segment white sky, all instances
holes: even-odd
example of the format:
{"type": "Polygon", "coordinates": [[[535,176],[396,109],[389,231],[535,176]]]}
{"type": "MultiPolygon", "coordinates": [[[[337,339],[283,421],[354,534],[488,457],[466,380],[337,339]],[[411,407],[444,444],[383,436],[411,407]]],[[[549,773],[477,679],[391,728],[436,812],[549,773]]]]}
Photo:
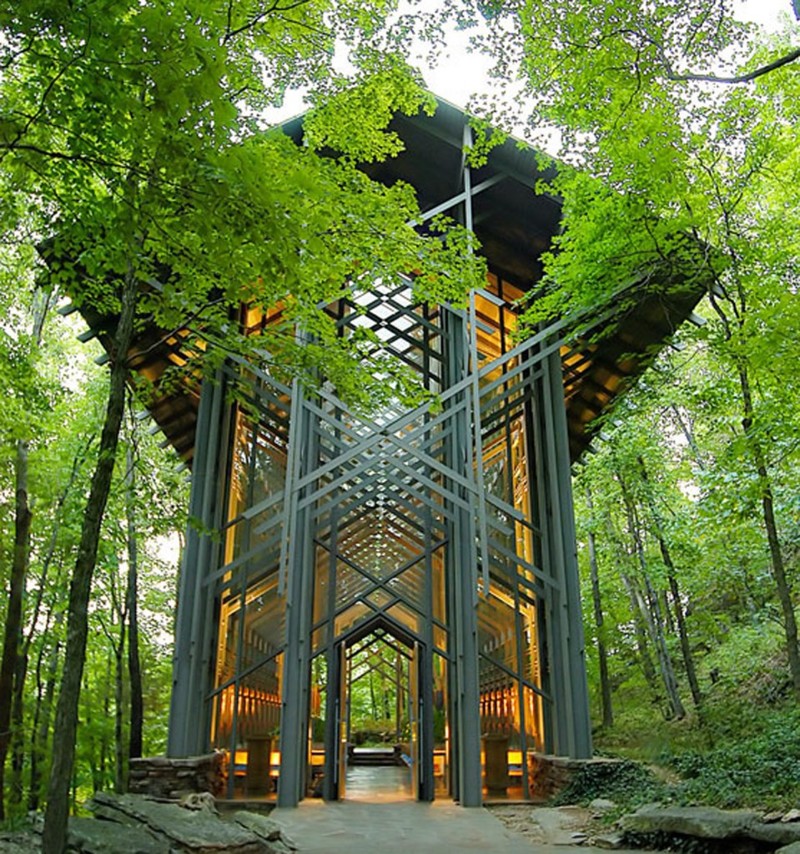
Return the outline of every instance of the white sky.
{"type": "MultiPolygon", "coordinates": [[[[437,95],[462,108],[466,107],[470,97],[476,94],[489,92],[494,84],[486,78],[490,63],[484,57],[468,53],[469,31],[452,32],[448,44],[448,55],[441,59],[436,68],[421,68],[427,87],[437,95]]],[[[757,23],[769,32],[776,32],[782,25],[783,19],[787,16],[794,19],[791,0],[734,0],[734,13],[742,20],[757,23]]],[[[283,107],[269,114],[268,121],[278,123],[306,110],[301,93],[289,93],[283,107]]]]}
{"type": "MultiPolygon", "coordinates": [[[[449,47],[451,59],[443,62],[436,68],[423,71],[428,86],[433,92],[458,106],[465,107],[471,95],[481,91],[486,91],[492,84],[486,80],[486,74],[489,64],[484,58],[467,52],[468,32],[452,33],[452,41],[449,47]]],[[[769,32],[775,32],[780,28],[785,15],[793,16],[791,0],[734,0],[734,12],[741,20],[757,23],[769,32]]]]}

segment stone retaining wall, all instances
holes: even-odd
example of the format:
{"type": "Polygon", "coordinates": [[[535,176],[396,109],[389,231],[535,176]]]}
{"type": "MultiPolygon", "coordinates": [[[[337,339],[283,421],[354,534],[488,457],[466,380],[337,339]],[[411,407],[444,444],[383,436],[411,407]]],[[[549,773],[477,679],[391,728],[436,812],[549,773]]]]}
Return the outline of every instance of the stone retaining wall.
{"type": "Polygon", "coordinates": [[[216,797],[224,793],[225,775],[225,757],[223,753],[218,752],[201,756],[184,758],[154,757],[136,758],[130,760],[128,791],[133,794],[144,794],[159,798],[179,798],[189,793],[209,792],[216,797]]]}
{"type": "Polygon", "coordinates": [[[605,758],[576,759],[560,756],[540,754],[529,754],[528,761],[529,785],[532,796],[537,799],[548,800],[556,796],[566,789],[582,769],[589,767],[618,765],[624,760],[605,758]]]}

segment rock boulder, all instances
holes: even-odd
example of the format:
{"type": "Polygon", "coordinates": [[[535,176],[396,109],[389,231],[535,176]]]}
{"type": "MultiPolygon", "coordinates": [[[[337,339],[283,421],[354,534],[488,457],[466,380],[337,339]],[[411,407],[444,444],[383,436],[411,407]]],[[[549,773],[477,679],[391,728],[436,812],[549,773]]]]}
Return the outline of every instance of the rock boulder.
{"type": "MultiPolygon", "coordinates": [[[[248,816],[247,820],[242,819],[227,821],[206,810],[186,809],[175,803],[160,802],[136,795],[113,795],[98,793],[89,806],[97,818],[109,823],[114,822],[117,829],[121,825],[141,829],[168,846],[165,850],[198,854],[215,854],[220,851],[235,854],[281,854],[294,850],[291,842],[283,842],[277,822],[258,816],[248,816]]],[[[129,854],[130,849],[126,847],[116,850],[124,850],[129,854]]]]}
{"type": "Polygon", "coordinates": [[[677,807],[652,804],[641,808],[634,813],[623,817],[620,823],[627,836],[663,834],[712,840],[753,840],[777,846],[800,842],[800,826],[796,823],[767,823],[757,813],[745,810],[724,811],[713,807],[677,807]]]}
{"type": "Polygon", "coordinates": [[[128,854],[169,854],[170,846],[166,841],[156,839],[150,832],[138,827],[122,826],[114,822],[100,821],[89,818],[73,817],[69,819],[67,853],[80,852],[80,854],[119,854],[122,850],[128,854]]]}

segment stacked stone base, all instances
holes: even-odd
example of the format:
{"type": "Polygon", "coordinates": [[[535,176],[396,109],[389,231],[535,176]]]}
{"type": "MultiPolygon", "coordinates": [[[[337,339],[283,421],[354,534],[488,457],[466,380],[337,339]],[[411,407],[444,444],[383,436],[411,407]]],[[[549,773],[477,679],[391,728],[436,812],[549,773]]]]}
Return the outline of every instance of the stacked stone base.
{"type": "Polygon", "coordinates": [[[605,758],[576,759],[560,756],[540,754],[531,754],[528,759],[528,767],[530,791],[536,800],[549,800],[564,792],[584,769],[600,766],[609,767],[619,765],[624,760],[605,758]]]}
{"type": "Polygon", "coordinates": [[[201,756],[184,758],[152,757],[130,759],[128,791],[133,794],[148,795],[155,798],[178,799],[190,793],[209,793],[216,797],[221,796],[225,790],[226,768],[224,753],[213,753],[201,756]]]}

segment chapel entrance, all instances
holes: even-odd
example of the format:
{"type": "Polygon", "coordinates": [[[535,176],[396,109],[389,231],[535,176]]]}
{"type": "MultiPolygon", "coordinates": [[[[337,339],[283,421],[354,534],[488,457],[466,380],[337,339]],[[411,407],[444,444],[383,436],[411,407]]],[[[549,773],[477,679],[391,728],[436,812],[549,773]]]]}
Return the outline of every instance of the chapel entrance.
{"type": "MultiPolygon", "coordinates": [[[[434,708],[431,674],[432,661],[425,644],[401,627],[378,617],[341,639],[330,658],[319,656],[312,661],[310,769],[312,794],[331,800],[353,800],[375,802],[406,800],[432,800],[436,788],[432,713],[434,708]]],[[[443,789],[444,781],[439,780],[439,789],[443,789]]]]}

